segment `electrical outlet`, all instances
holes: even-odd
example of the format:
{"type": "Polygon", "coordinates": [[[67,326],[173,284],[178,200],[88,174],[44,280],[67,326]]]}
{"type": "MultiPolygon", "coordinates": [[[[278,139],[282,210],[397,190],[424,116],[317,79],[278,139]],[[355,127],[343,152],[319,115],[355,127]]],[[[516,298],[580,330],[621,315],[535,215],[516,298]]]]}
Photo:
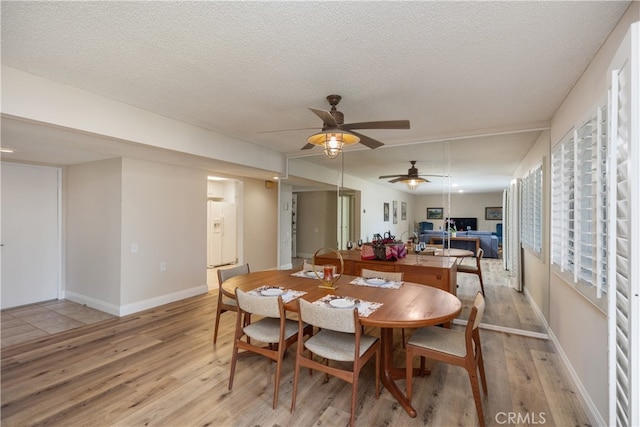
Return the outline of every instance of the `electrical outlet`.
{"type": "Polygon", "coordinates": [[[160,265],[160,270],[161,272],[165,272],[167,268],[166,262],[161,262],[160,265]]]}
{"type": "Polygon", "coordinates": [[[133,253],[137,253],[138,251],[138,244],[136,243],[131,243],[131,245],[130,252],[133,253]]]}

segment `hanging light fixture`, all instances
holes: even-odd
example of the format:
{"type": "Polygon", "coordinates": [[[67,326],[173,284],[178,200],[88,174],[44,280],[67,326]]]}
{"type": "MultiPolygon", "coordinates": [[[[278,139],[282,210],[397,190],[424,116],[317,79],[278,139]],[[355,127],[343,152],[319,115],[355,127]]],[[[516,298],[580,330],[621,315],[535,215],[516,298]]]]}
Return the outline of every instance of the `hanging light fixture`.
{"type": "Polygon", "coordinates": [[[329,158],[332,159],[336,158],[342,150],[344,145],[354,144],[359,142],[360,138],[348,132],[332,130],[326,130],[313,135],[308,138],[308,142],[315,145],[323,146],[325,155],[329,158]]]}
{"type": "Polygon", "coordinates": [[[424,182],[428,182],[427,180],[420,177],[407,177],[407,178],[400,181],[401,182],[405,183],[410,190],[415,190],[418,188],[419,184],[424,182]]]}

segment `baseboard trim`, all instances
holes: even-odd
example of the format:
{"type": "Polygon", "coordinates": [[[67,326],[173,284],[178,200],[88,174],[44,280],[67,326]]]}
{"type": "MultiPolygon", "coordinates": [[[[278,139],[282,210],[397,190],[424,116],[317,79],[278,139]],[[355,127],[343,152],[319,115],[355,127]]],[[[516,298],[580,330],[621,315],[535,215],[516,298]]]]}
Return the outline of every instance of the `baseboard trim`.
{"type": "Polygon", "coordinates": [[[597,426],[604,426],[608,424],[605,419],[603,419],[596,406],[581,382],[579,377],[573,368],[567,356],[564,352],[557,338],[551,329],[549,329],[549,333],[550,339],[554,346],[557,352],[563,368],[574,388],[578,391],[577,394],[584,409],[592,425],[597,426]]]}
{"type": "Polygon", "coordinates": [[[207,285],[202,285],[172,293],[155,297],[130,304],[119,306],[90,297],[70,291],[64,291],[64,298],[81,304],[85,304],[90,307],[116,316],[121,317],[184,299],[198,295],[207,293],[209,290],[207,285]]]}
{"type": "Polygon", "coordinates": [[[525,286],[524,292],[538,318],[543,324],[549,339],[557,351],[562,367],[577,393],[580,402],[592,425],[605,425],[607,424],[600,414],[597,408],[584,387],[579,377],[573,368],[568,358],[564,352],[557,338],[551,329],[546,319],[525,286]]]}
{"type": "MultiPolygon", "coordinates": [[[[518,335],[528,337],[546,340],[548,339],[548,335],[546,333],[542,333],[514,328],[489,324],[480,323],[479,327],[483,329],[507,333],[514,335],[518,335]]],[[[466,326],[468,322],[462,319],[454,319],[453,323],[457,325],[461,325],[466,326]]]]}
{"type": "Polygon", "coordinates": [[[63,291],[62,296],[63,299],[67,299],[73,302],[80,304],[85,305],[89,307],[115,316],[119,316],[119,306],[81,294],[76,293],[71,291],[63,291]]]}

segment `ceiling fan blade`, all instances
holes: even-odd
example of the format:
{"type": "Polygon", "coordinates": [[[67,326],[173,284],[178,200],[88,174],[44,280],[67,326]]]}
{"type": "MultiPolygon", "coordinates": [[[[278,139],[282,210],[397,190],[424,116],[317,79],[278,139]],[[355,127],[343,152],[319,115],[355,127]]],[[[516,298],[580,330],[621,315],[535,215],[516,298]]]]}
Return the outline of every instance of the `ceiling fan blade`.
{"type": "Polygon", "coordinates": [[[379,176],[379,179],[393,178],[401,176],[402,175],[394,174],[392,175],[387,175],[379,176]]]}
{"type": "Polygon", "coordinates": [[[289,131],[308,130],[316,130],[321,128],[317,127],[296,128],[288,129],[273,130],[265,131],[261,131],[257,133],[266,133],[285,132],[289,131]]]}
{"type": "Polygon", "coordinates": [[[360,138],[360,143],[372,149],[374,149],[384,145],[384,143],[359,133],[351,131],[348,132],[360,138]]]}
{"type": "Polygon", "coordinates": [[[301,148],[301,150],[311,149],[311,148],[315,147],[315,145],[310,143],[307,143],[306,145],[301,148]]]}
{"type": "Polygon", "coordinates": [[[389,181],[390,183],[394,183],[409,179],[411,179],[411,177],[405,176],[400,176],[394,179],[389,181]]]}
{"type": "Polygon", "coordinates": [[[330,127],[334,128],[338,128],[338,124],[335,119],[331,114],[329,111],[327,111],[311,108],[309,106],[309,110],[310,110],[323,120],[323,124],[324,123],[330,127]]]}
{"type": "Polygon", "coordinates": [[[391,121],[377,121],[367,122],[351,123],[342,125],[342,129],[348,130],[357,129],[410,129],[410,120],[393,120],[391,121]]]}
{"type": "Polygon", "coordinates": [[[439,177],[446,178],[450,177],[450,175],[446,175],[428,174],[421,174],[417,176],[424,177],[439,177]]]}

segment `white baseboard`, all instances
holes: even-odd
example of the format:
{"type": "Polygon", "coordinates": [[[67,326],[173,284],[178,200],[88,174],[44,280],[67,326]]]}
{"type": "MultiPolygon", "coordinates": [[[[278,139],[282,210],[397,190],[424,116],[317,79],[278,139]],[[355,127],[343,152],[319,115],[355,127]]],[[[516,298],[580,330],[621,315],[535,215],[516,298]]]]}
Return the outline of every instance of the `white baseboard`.
{"type": "Polygon", "coordinates": [[[554,334],[539,308],[525,286],[524,292],[539,320],[543,323],[544,327],[547,332],[548,337],[553,344],[559,356],[562,366],[572,385],[578,392],[577,394],[582,406],[586,413],[592,425],[607,425],[589,395],[572,366],[568,358],[564,352],[557,338],[554,334]]]}
{"type": "Polygon", "coordinates": [[[549,331],[549,325],[546,318],[545,317],[526,287],[524,289],[524,293],[536,315],[538,319],[543,325],[545,331],[549,331]]]}
{"type": "Polygon", "coordinates": [[[67,299],[74,302],[85,305],[91,308],[116,316],[119,316],[119,306],[109,303],[90,297],[70,291],[63,291],[62,298],[67,299]]]}
{"type": "Polygon", "coordinates": [[[120,317],[135,313],[198,295],[208,293],[208,285],[203,285],[172,293],[129,304],[123,306],[119,306],[90,297],[72,292],[68,291],[64,291],[64,298],[81,304],[85,304],[90,307],[120,317]]]}
{"type": "MultiPolygon", "coordinates": [[[[500,332],[509,333],[507,334],[517,335],[540,339],[548,340],[548,336],[546,333],[542,333],[536,332],[496,325],[480,323],[478,326],[482,329],[490,330],[500,332]]],[[[466,326],[468,322],[463,319],[454,319],[453,323],[457,325],[461,325],[466,326]]]]}
{"type": "Polygon", "coordinates": [[[548,330],[550,339],[555,347],[565,372],[573,386],[578,391],[577,395],[590,421],[591,425],[598,426],[604,426],[608,424],[602,417],[593,401],[584,387],[579,377],[573,368],[568,358],[564,352],[557,338],[551,329],[548,330]]]}

